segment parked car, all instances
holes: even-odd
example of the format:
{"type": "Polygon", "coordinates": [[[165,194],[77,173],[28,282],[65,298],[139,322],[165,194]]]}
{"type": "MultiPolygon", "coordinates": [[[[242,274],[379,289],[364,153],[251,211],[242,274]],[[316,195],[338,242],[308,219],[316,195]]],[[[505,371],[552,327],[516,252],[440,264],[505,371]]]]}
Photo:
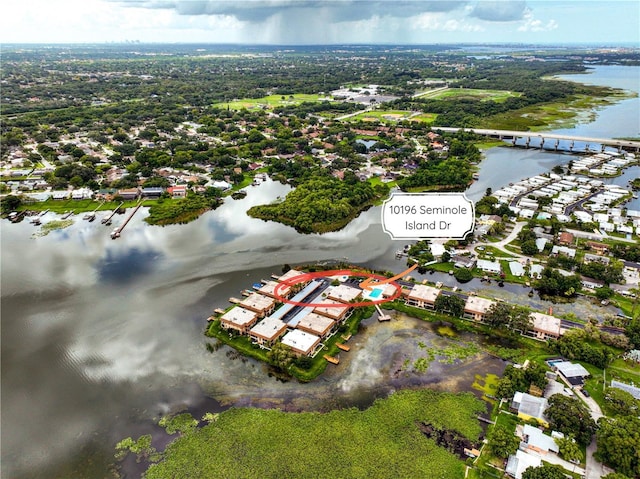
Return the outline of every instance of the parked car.
{"type": "Polygon", "coordinates": [[[583,391],[581,391],[584,396],[586,397],[590,397],[590,395],[588,391],[584,389],[581,390],[583,391]]]}

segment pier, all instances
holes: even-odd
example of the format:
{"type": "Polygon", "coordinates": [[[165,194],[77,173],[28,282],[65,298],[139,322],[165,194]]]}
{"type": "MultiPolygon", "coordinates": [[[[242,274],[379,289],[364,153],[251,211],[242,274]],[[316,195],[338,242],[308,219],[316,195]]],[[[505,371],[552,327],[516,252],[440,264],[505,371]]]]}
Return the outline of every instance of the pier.
{"type": "Polygon", "coordinates": [[[93,211],[86,214],[85,215],[82,219],[87,220],[91,222],[95,220],[97,210],[107,201],[103,200],[93,211]]]}
{"type": "Polygon", "coordinates": [[[376,310],[378,313],[378,321],[382,322],[385,321],[390,321],[391,319],[391,317],[383,312],[377,303],[375,306],[376,310]]]}
{"type": "Polygon", "coordinates": [[[110,225],[113,217],[117,212],[124,204],[124,202],[121,202],[120,205],[118,205],[117,209],[116,207],[110,215],[105,218],[103,218],[101,222],[106,225],[110,225]]]}
{"type": "Polygon", "coordinates": [[[111,236],[112,239],[116,239],[120,237],[122,232],[128,223],[133,217],[135,215],[142,205],[141,201],[138,201],[138,203],[131,213],[125,220],[122,224],[121,226],[116,228],[112,231],[111,236]]]}

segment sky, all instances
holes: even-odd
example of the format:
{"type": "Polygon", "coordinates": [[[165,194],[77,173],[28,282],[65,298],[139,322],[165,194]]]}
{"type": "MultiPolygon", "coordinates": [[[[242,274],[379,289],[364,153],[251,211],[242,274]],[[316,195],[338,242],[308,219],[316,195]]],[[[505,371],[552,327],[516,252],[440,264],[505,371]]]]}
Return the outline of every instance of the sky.
{"type": "Polygon", "coordinates": [[[577,43],[640,46],[640,2],[636,0],[501,0],[495,1],[411,0],[82,0],[5,0],[0,7],[3,20],[0,32],[0,43],[93,43],[116,42],[171,43],[235,43],[296,45],[315,44],[383,43],[390,44],[478,43],[571,44],[577,43]]]}

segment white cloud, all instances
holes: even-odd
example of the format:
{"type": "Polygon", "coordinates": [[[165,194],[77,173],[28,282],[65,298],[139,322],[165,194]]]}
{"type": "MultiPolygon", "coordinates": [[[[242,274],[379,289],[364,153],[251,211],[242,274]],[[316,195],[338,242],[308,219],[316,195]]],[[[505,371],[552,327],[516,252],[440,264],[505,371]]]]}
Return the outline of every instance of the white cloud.
{"type": "Polygon", "coordinates": [[[535,18],[531,10],[528,8],[523,17],[524,23],[518,27],[518,31],[523,32],[536,32],[551,31],[557,29],[559,25],[554,19],[550,19],[545,23],[540,20],[535,18]]]}

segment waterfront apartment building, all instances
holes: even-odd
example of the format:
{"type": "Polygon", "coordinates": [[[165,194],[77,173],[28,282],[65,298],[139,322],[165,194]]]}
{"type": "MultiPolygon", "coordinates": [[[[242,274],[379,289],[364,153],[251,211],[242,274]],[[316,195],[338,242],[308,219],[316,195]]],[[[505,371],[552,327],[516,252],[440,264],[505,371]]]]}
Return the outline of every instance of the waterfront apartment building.
{"type": "Polygon", "coordinates": [[[234,330],[241,334],[245,335],[249,333],[250,328],[256,324],[258,316],[255,312],[238,306],[231,309],[221,316],[221,327],[226,330],[234,330]]]}
{"type": "Polygon", "coordinates": [[[476,296],[468,296],[465,303],[463,317],[469,319],[480,322],[483,322],[489,310],[496,302],[492,300],[476,296]]]}
{"type": "MultiPolygon", "coordinates": [[[[273,281],[268,281],[261,287],[256,291],[261,294],[275,299],[276,297],[275,291],[280,283],[273,281]]],[[[286,284],[282,284],[278,289],[278,293],[280,297],[289,298],[289,296],[293,290],[292,286],[286,284]]]]}
{"type": "Polygon", "coordinates": [[[333,319],[314,313],[310,313],[298,322],[296,328],[320,337],[325,338],[333,332],[337,324],[333,319]]]}
{"type": "Polygon", "coordinates": [[[268,317],[258,323],[250,329],[249,334],[251,340],[262,347],[271,347],[287,330],[287,324],[282,321],[278,318],[268,317]]]}
{"type": "Polygon", "coordinates": [[[275,299],[263,295],[258,293],[253,293],[239,303],[241,307],[251,311],[255,312],[260,319],[270,314],[274,310],[276,302],[275,299]]]}
{"type": "Polygon", "coordinates": [[[534,312],[530,314],[532,321],[532,329],[527,332],[526,335],[535,339],[542,340],[553,339],[557,339],[562,335],[561,321],[560,319],[543,313],[534,312]]]}
{"type": "Polygon", "coordinates": [[[430,286],[419,284],[415,284],[406,296],[405,303],[407,305],[425,309],[434,309],[435,301],[441,291],[438,289],[430,286]]]}
{"type": "Polygon", "coordinates": [[[289,346],[296,356],[310,356],[314,355],[321,340],[321,338],[315,335],[306,332],[299,329],[295,329],[287,333],[283,338],[281,342],[286,345],[289,346]]]}

